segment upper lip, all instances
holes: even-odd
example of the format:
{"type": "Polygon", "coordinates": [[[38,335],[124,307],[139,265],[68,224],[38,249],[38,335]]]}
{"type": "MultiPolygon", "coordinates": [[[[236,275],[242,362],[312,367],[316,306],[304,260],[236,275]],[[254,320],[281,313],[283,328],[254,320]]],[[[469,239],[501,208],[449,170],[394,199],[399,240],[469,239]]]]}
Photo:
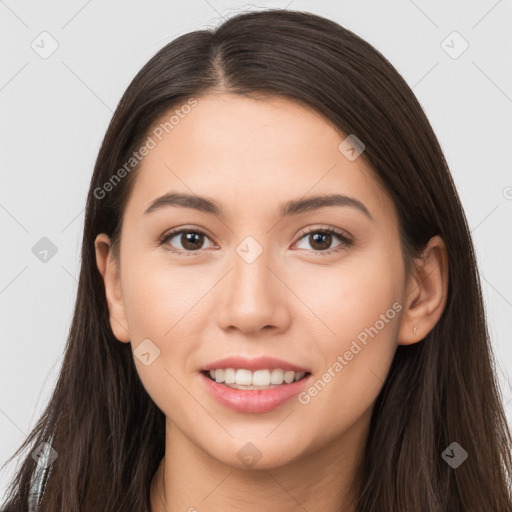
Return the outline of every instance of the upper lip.
{"type": "Polygon", "coordinates": [[[220,359],[208,364],[201,369],[204,371],[229,368],[240,369],[245,369],[253,371],[268,369],[281,369],[287,371],[303,372],[306,373],[310,370],[274,357],[262,356],[255,358],[247,358],[239,356],[232,356],[220,359]]]}

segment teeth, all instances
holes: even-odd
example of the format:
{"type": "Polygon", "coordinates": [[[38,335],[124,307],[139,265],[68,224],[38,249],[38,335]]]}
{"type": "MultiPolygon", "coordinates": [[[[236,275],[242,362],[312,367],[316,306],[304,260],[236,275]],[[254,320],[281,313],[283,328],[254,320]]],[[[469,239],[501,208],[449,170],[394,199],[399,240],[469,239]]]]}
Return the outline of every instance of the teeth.
{"type": "Polygon", "coordinates": [[[253,372],[246,369],[237,369],[230,368],[224,369],[209,370],[210,377],[218,383],[224,383],[233,387],[244,386],[269,387],[273,387],[284,383],[289,384],[299,380],[304,377],[305,372],[285,371],[281,369],[263,370],[257,370],[253,372]]]}
{"type": "Polygon", "coordinates": [[[227,384],[235,384],[235,380],[236,374],[235,370],[231,368],[224,370],[224,382],[227,384]]]}
{"type": "MultiPolygon", "coordinates": [[[[237,369],[235,375],[235,383],[239,385],[249,386],[252,385],[253,375],[251,371],[243,369],[237,369]]],[[[216,379],[218,374],[218,370],[216,370],[216,379]]]]}

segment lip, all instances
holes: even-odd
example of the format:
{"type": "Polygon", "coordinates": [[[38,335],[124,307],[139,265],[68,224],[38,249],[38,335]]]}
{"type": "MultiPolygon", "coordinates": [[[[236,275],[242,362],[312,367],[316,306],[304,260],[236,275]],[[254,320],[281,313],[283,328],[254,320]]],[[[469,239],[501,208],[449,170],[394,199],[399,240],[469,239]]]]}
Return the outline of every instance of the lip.
{"type": "Polygon", "coordinates": [[[201,369],[201,371],[205,371],[230,368],[237,369],[245,369],[253,371],[268,369],[281,369],[285,371],[293,371],[298,372],[311,373],[311,370],[296,365],[273,357],[263,356],[251,359],[239,356],[232,356],[212,362],[201,369]]]}
{"type": "Polygon", "coordinates": [[[201,379],[202,379],[210,393],[217,402],[226,407],[235,411],[245,413],[265,413],[271,411],[300,393],[309,381],[312,374],[307,375],[300,380],[289,384],[280,385],[270,389],[260,390],[242,390],[228,387],[212,380],[203,373],[199,373],[201,379]]]}

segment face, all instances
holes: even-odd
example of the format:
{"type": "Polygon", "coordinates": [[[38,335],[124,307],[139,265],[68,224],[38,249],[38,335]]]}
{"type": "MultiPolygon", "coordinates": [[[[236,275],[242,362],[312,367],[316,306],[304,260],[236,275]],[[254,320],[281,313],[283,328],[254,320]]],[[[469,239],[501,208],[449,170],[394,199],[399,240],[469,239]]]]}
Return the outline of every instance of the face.
{"type": "MultiPolygon", "coordinates": [[[[135,364],[145,388],[179,435],[216,460],[237,467],[244,466],[241,455],[254,451],[262,468],[285,464],[348,439],[357,427],[366,424],[396,349],[406,285],[397,214],[393,203],[361,158],[351,159],[338,147],[345,138],[320,115],[297,103],[283,99],[251,99],[241,95],[217,94],[197,98],[197,105],[168,132],[144,158],[124,213],[120,243],[120,268],[111,267],[108,288],[112,330],[120,341],[133,343],[135,364]],[[205,374],[216,361],[218,369],[233,368],[213,375],[219,380],[253,378],[255,383],[268,383],[268,377],[280,378],[280,372],[264,370],[285,369],[289,379],[305,376],[296,382],[277,385],[269,390],[233,389],[233,382],[215,384],[205,374]],[[154,202],[164,194],[188,194],[205,208],[186,207],[183,200],[154,202]],[[338,202],[311,203],[301,208],[298,202],[332,195],[345,196],[338,202]],[[197,198],[205,198],[219,207],[205,206],[197,198]],[[231,356],[240,361],[217,362],[231,356]],[[253,369],[254,373],[235,371],[253,369]]],[[[167,113],[154,126],[170,119],[167,113]]]]}

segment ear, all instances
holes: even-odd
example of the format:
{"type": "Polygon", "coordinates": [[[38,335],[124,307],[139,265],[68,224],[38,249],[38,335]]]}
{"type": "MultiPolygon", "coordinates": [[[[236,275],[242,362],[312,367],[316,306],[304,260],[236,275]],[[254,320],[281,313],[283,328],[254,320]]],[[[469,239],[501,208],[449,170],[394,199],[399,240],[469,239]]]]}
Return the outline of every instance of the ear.
{"type": "Polygon", "coordinates": [[[405,308],[398,336],[398,345],[408,345],[420,341],[435,327],[443,312],[446,304],[448,288],[448,259],[446,246],[443,239],[439,236],[434,236],[430,240],[416,264],[408,283],[405,308]],[[414,334],[414,327],[417,328],[414,334]]]}
{"type": "Polygon", "coordinates": [[[112,256],[111,243],[110,239],[106,234],[102,233],[96,237],[95,242],[96,264],[105,284],[106,299],[108,304],[110,324],[114,335],[120,342],[130,342],[130,337],[125,312],[120,283],[119,266],[112,256]]]}

